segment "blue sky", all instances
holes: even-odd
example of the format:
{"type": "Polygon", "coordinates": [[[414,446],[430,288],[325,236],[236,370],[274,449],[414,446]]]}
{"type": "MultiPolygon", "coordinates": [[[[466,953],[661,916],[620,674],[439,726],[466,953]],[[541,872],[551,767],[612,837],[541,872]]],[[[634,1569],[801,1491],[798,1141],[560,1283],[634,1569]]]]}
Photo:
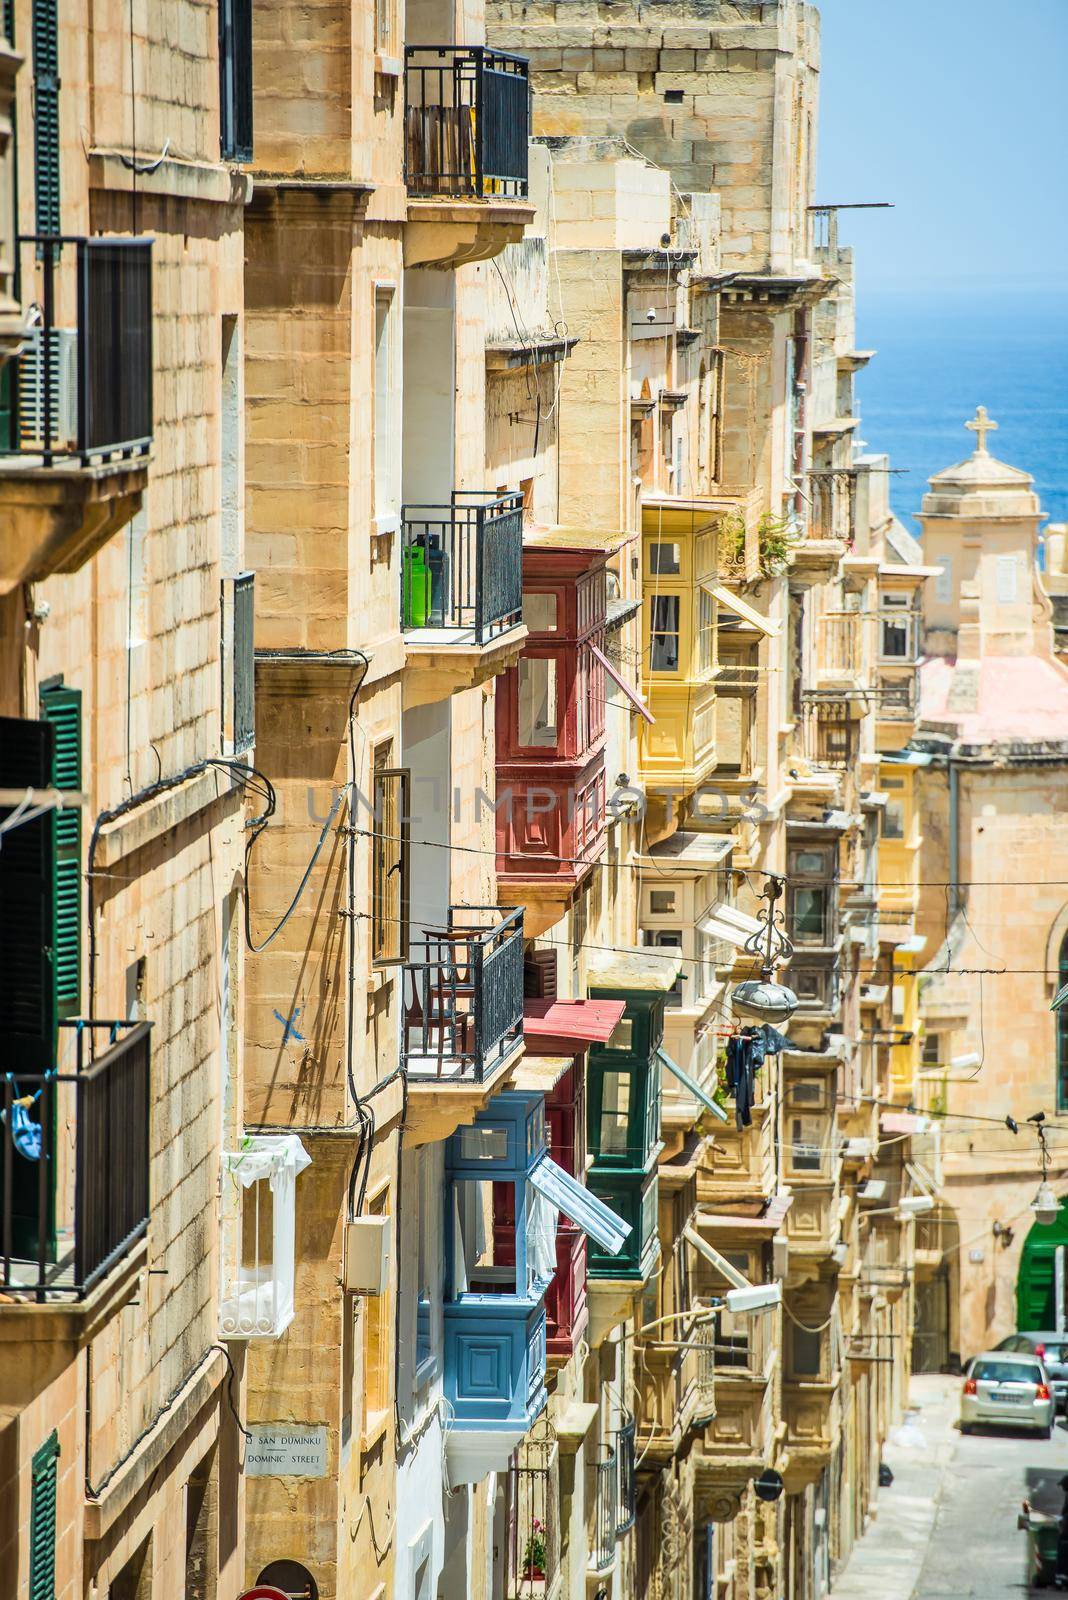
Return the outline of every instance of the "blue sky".
{"type": "Polygon", "coordinates": [[[1068,65],[1068,0],[937,0],[817,0],[823,19],[818,203],[891,199],[896,210],[845,215],[842,240],[857,245],[861,292],[930,283],[984,289],[1003,284],[1036,287],[1068,286],[1068,138],[1064,108],[1068,65]]]}

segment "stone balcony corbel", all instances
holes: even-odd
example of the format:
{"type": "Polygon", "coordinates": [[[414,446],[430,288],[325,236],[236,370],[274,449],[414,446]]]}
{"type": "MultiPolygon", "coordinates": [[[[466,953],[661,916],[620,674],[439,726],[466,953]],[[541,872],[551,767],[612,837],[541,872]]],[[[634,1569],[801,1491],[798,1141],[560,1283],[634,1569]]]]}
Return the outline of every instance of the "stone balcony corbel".
{"type": "Polygon", "coordinates": [[[34,458],[24,464],[10,457],[0,465],[0,594],[8,593],[22,583],[37,582],[54,574],[76,572],[139,511],[148,478],[148,460],[143,457],[85,466],[72,462],[46,466],[34,458]]]}
{"type": "Polygon", "coordinates": [[[409,198],[404,236],[404,263],[406,267],[425,267],[451,269],[498,256],[509,245],[522,239],[527,226],[534,218],[534,207],[524,199],[504,198],[481,200],[446,198],[409,198]]]}

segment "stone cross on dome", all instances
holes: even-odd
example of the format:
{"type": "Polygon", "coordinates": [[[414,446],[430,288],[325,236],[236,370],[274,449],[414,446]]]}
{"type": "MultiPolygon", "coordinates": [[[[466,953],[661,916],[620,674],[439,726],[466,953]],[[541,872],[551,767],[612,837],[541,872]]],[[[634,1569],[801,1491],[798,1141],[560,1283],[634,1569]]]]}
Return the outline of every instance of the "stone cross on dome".
{"type": "Polygon", "coordinates": [[[988,432],[998,430],[999,425],[989,417],[985,406],[979,405],[974,419],[965,422],[965,427],[977,435],[976,453],[987,453],[986,440],[988,432]]]}

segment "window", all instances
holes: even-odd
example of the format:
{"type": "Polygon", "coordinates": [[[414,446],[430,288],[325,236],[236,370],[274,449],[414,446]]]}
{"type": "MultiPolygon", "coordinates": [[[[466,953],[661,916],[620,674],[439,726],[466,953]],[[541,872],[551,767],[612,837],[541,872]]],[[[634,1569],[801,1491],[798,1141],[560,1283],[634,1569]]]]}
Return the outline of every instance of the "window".
{"type": "Polygon", "coordinates": [[[648,891],[649,910],[652,915],[665,914],[669,915],[674,914],[676,903],[676,890],[652,889],[648,891]]]}
{"type": "Polygon", "coordinates": [[[676,595],[654,595],[652,599],[651,646],[651,670],[655,672],[677,672],[679,664],[679,632],[680,598],[676,595]]]}
{"type": "Polygon", "coordinates": [[[892,840],[903,840],[905,836],[905,801],[903,795],[890,795],[882,815],[881,831],[883,839],[892,840]]]}
{"type": "Polygon", "coordinates": [[[798,850],[793,857],[793,876],[826,876],[828,872],[828,857],[826,851],[798,850]]]}
{"type": "MultiPolygon", "coordinates": [[[[682,935],[680,929],[650,929],[642,928],[642,943],[648,947],[664,949],[682,949],[682,935]]],[[[683,1002],[683,979],[681,969],[666,997],[666,1004],[670,1007],[680,1007],[683,1002]]]]}
{"type": "Polygon", "coordinates": [[[395,293],[392,288],[380,287],[375,289],[374,404],[374,513],[377,520],[395,518],[399,511],[399,459],[397,417],[397,398],[399,387],[396,382],[394,338],[394,311],[395,293]]]}
{"type": "Polygon", "coordinates": [[[239,162],[252,161],[253,153],[252,35],[252,0],[219,0],[220,124],[220,149],[223,160],[239,162]]]}
{"type": "Polygon", "coordinates": [[[824,1124],[822,1119],[812,1116],[791,1116],[789,1120],[790,1138],[790,1158],[792,1169],[798,1173],[819,1173],[823,1164],[822,1143],[824,1124]]]}
{"type": "Polygon", "coordinates": [[[30,1548],[29,1600],[54,1600],[55,1588],[56,1509],[59,1447],[58,1435],[54,1432],[34,1455],[31,1468],[30,1548]]]}
{"type": "MultiPolygon", "coordinates": [[[[935,1068],[943,1064],[942,1037],[936,1033],[928,1033],[924,1038],[922,1048],[921,1060],[924,1067],[935,1068]]],[[[1065,959],[1065,951],[1062,945],[1061,962],[1067,972],[1068,963],[1065,959]]],[[[1063,1016],[1063,1012],[1058,1014],[1059,1019],[1063,1016]]]]}
{"type": "MultiPolygon", "coordinates": [[[[389,1293],[370,1295],[363,1298],[364,1339],[363,1430],[365,1438],[373,1431],[390,1404],[390,1330],[392,1322],[392,1309],[389,1293]]],[[[389,1212],[389,1184],[367,1201],[367,1214],[384,1218],[389,1212]]]]}
{"type": "Polygon", "coordinates": [[[794,1080],[790,1083],[788,1095],[790,1107],[804,1107],[810,1109],[823,1109],[826,1103],[826,1090],[823,1081],[819,1079],[794,1080]]]}
{"type": "Polygon", "coordinates": [[[797,969],[791,964],[788,981],[798,998],[800,1005],[830,1007],[829,992],[830,971],[823,967],[797,969]]]}
{"type": "Polygon", "coordinates": [[[715,630],[716,618],[715,599],[703,588],[699,588],[697,598],[697,649],[698,671],[703,674],[712,671],[715,659],[715,630]]]}
{"type": "Polygon", "coordinates": [[[823,944],[825,937],[827,898],[826,887],[813,887],[799,886],[793,890],[793,923],[790,934],[796,943],[823,944]]]}
{"type": "Polygon", "coordinates": [[[395,0],[375,0],[374,11],[374,24],[375,52],[377,56],[389,58],[397,55],[395,5],[395,0]]]}
{"type": "Polygon", "coordinates": [[[605,1046],[609,1050],[628,1052],[632,1049],[633,1033],[633,1019],[625,1014],[616,1025],[605,1046]]]}
{"type": "Polygon", "coordinates": [[[889,719],[911,717],[914,708],[915,692],[915,683],[913,675],[900,678],[880,678],[879,682],[878,701],[879,715],[889,719]]]}
{"type": "Polygon", "coordinates": [[[558,596],[554,593],[530,593],[524,592],[522,604],[522,621],[531,633],[553,633],[558,629],[558,596]]]}
{"type": "Polygon", "coordinates": [[[654,575],[678,575],[681,570],[681,559],[680,544],[673,542],[659,540],[649,545],[649,572],[654,575]]]}
{"type": "Polygon", "coordinates": [[[32,27],[35,208],[35,232],[40,235],[60,234],[60,170],[58,0],[32,0],[32,27]]]}
{"type": "Polygon", "coordinates": [[[803,1378],[807,1377],[818,1378],[821,1370],[821,1331],[812,1331],[816,1323],[801,1325],[791,1319],[789,1323],[791,1335],[791,1372],[794,1377],[803,1378]]]}
{"type": "Polygon", "coordinates": [[[942,564],[937,573],[935,581],[935,598],[941,604],[951,604],[953,600],[954,587],[953,582],[953,565],[951,556],[944,554],[938,557],[942,564]]]}
{"type": "Polygon", "coordinates": [[[555,748],[558,736],[557,663],[554,658],[524,655],[519,662],[518,671],[519,745],[524,747],[555,748]]]}
{"type": "Polygon", "coordinates": [[[406,769],[391,768],[392,743],[384,743],[374,751],[372,864],[372,960],[377,965],[403,962],[408,954],[409,920],[409,774],[406,769]]]}
{"type": "Polygon", "coordinates": [[[911,661],[914,655],[913,642],[913,616],[908,595],[883,595],[882,602],[880,655],[883,660],[911,661]]]}
{"type": "Polygon", "coordinates": [[[599,1129],[599,1155],[625,1155],[628,1151],[631,1090],[631,1073],[627,1070],[605,1069],[602,1079],[601,1114],[599,1129]]]}

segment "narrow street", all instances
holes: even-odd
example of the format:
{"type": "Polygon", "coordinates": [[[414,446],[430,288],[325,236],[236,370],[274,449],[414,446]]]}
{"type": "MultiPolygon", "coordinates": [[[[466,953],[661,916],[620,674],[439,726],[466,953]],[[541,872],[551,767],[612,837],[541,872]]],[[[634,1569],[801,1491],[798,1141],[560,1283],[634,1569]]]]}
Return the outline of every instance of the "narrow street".
{"type": "Polygon", "coordinates": [[[1025,1577],[1026,1537],[1015,1524],[1024,1497],[1041,1510],[1057,1514],[1063,1500],[1056,1481],[1068,1470],[1068,1431],[1061,1417],[1052,1440],[992,1431],[962,1438],[956,1427],[960,1379],[926,1375],[912,1381],[910,1414],[888,1443],[883,1457],[894,1471],[894,1485],[879,1492],[876,1518],[832,1589],[834,1600],[999,1600],[1028,1593],[1025,1577]]]}

